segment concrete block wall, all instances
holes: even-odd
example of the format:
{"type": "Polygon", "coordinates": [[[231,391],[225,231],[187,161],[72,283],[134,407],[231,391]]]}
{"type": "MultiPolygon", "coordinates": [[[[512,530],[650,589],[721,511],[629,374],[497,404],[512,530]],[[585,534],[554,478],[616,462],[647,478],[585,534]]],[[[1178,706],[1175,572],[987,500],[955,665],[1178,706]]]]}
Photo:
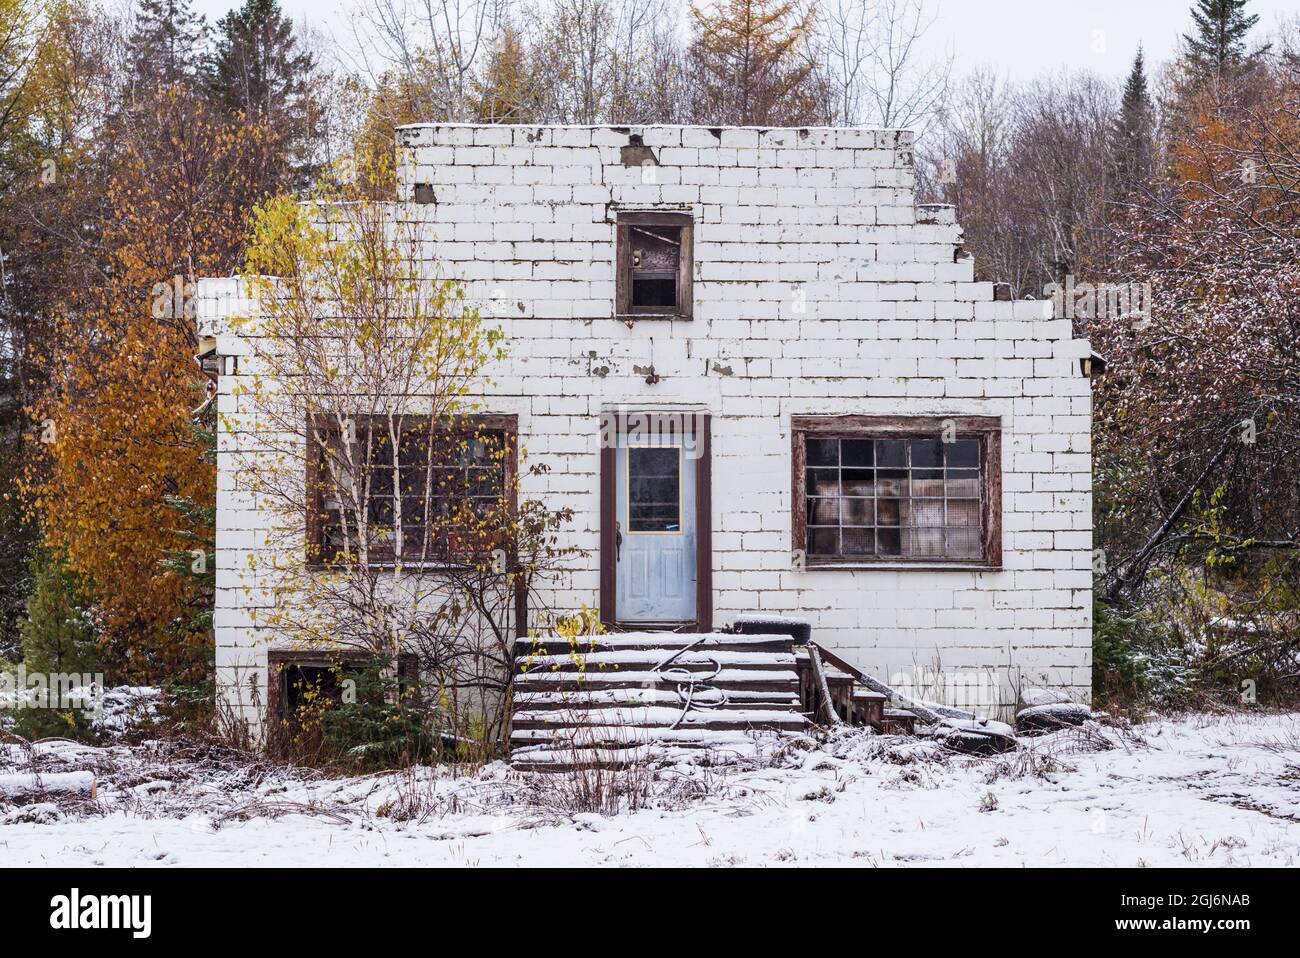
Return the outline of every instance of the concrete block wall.
{"type": "MultiPolygon", "coordinates": [[[[915,207],[912,139],[908,131],[671,127],[565,127],[418,125],[398,130],[398,216],[421,226],[429,268],[464,282],[466,298],[506,332],[510,353],[483,398],[490,411],[516,414],[528,460],[547,463],[547,475],[528,478],[524,491],[576,509],[570,535],[590,556],[556,583],[550,600],[561,609],[597,604],[599,416],[605,410],[703,410],[712,414],[714,622],[724,626],[738,613],[768,611],[809,617],[816,640],[884,679],[937,679],[930,693],[1004,714],[1019,683],[1059,687],[1081,701],[1089,696],[1091,655],[1091,548],[1090,386],[1078,363],[1089,351],[1046,301],[995,302],[991,284],[975,282],[951,207],[915,207]],[[1003,567],[995,571],[951,568],[796,569],[791,552],[790,416],[854,414],[1000,417],[1003,432],[1003,567]],[[644,318],[629,325],[614,315],[615,216],[620,210],[687,210],[694,218],[694,318],[687,320],[644,318]]],[[[230,577],[259,522],[257,509],[235,510],[236,491],[219,482],[218,661],[228,669],[265,663],[264,647],[238,608],[247,601],[230,577]]],[[[235,294],[212,285],[200,290],[214,314],[235,294]]],[[[218,337],[219,349],[239,351],[238,337],[218,337]]],[[[220,401],[237,410],[225,379],[220,401]]]]}

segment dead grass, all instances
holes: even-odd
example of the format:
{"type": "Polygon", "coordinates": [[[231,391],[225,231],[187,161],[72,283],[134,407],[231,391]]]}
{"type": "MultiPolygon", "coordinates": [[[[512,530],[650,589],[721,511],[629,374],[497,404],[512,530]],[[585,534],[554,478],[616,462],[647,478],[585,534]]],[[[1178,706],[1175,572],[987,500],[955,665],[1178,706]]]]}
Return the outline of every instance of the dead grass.
{"type": "Polygon", "coordinates": [[[438,795],[437,780],[421,767],[411,767],[396,773],[394,787],[395,797],[376,808],[376,816],[398,822],[422,824],[432,817],[445,813],[447,802],[438,795]]]}
{"type": "Polygon", "coordinates": [[[557,714],[557,724],[570,729],[564,741],[557,741],[554,749],[558,754],[558,769],[533,773],[526,791],[527,801],[532,807],[548,813],[567,816],[582,813],[592,813],[609,816],[640,810],[649,804],[652,791],[653,771],[645,761],[635,760],[634,744],[623,729],[605,729],[600,731],[580,721],[589,710],[575,708],[573,715],[557,714]]]}

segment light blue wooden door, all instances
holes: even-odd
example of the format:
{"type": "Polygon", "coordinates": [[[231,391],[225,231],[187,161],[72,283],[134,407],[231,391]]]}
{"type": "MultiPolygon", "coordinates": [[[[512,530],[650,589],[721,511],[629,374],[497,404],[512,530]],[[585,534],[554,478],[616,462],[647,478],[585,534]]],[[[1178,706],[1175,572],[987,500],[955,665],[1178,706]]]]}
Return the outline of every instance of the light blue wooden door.
{"type": "Polygon", "coordinates": [[[616,608],[619,623],[681,623],[693,621],[696,615],[695,459],[687,456],[680,440],[619,435],[616,458],[616,608]]]}

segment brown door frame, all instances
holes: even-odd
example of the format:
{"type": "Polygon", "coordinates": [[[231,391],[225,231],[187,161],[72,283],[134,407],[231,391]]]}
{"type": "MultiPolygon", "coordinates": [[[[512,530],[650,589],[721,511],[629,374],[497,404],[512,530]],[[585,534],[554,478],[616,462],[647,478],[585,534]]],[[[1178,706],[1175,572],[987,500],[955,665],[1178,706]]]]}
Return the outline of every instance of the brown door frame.
{"type": "MultiPolygon", "coordinates": [[[[676,631],[710,632],[713,627],[712,553],[711,530],[711,416],[703,412],[684,413],[698,440],[700,455],[696,465],[695,513],[696,537],[696,619],[680,625],[676,631]]],[[[617,495],[616,486],[616,445],[603,442],[600,449],[599,538],[599,597],[601,622],[608,629],[619,630],[616,605],[617,584],[615,527],[617,495]]],[[[609,434],[606,417],[619,417],[617,413],[603,413],[601,423],[601,437],[609,434]]],[[[617,422],[617,432],[622,433],[622,422],[617,422]]]]}

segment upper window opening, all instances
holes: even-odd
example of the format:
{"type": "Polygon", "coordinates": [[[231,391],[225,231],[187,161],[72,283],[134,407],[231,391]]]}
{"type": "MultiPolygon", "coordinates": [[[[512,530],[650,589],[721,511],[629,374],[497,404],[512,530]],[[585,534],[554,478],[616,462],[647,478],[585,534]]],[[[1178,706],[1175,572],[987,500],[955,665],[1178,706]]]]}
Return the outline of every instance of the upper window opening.
{"type": "Polygon", "coordinates": [[[642,227],[632,226],[631,231],[632,261],[632,308],[637,309],[661,308],[666,311],[675,309],[677,302],[677,283],[680,258],[681,227],[642,227]]]}
{"type": "Polygon", "coordinates": [[[689,317],[691,313],[692,221],[688,213],[635,212],[619,214],[617,229],[617,312],[623,315],[632,314],[689,317]]]}

